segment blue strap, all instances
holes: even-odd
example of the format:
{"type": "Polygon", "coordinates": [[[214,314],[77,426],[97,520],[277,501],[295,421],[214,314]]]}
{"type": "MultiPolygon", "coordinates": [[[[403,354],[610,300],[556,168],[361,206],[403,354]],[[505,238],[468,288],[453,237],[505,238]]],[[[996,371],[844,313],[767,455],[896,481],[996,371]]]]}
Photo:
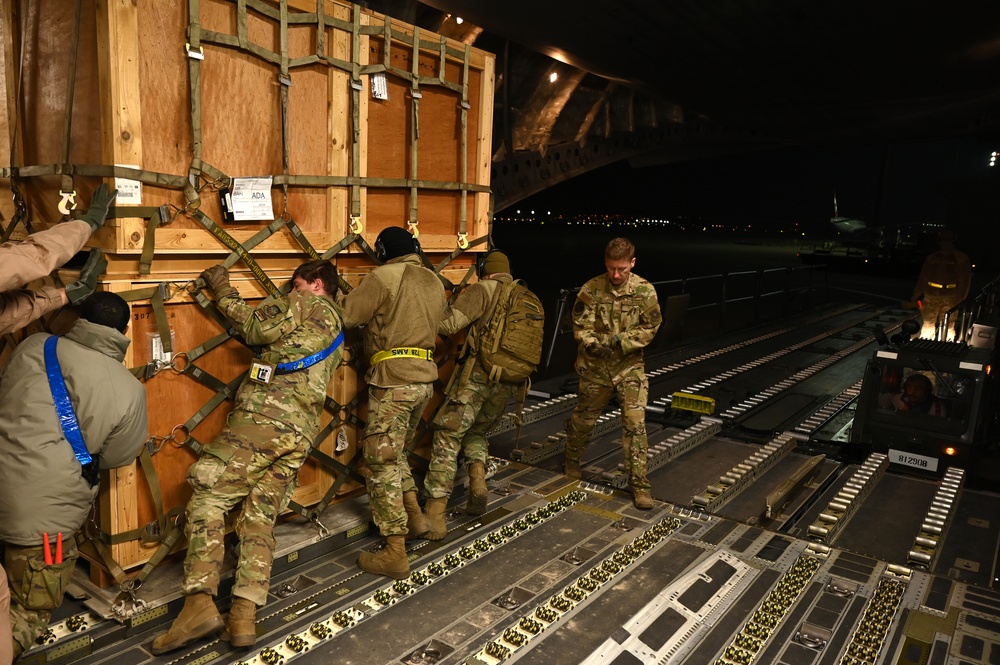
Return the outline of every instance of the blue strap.
{"type": "Polygon", "coordinates": [[[307,368],[324,360],[332,354],[344,341],[344,333],[342,329],[330,346],[316,353],[296,361],[277,364],[275,368],[277,374],[285,374],[307,368]]]}
{"type": "Polygon", "coordinates": [[[92,462],[92,458],[88,451],[79,428],[78,421],[69,396],[56,353],[57,336],[50,336],[46,341],[44,347],[45,368],[54,402],[56,411],[64,436],[72,446],[75,455],[81,465],[87,465],[92,462]]]}

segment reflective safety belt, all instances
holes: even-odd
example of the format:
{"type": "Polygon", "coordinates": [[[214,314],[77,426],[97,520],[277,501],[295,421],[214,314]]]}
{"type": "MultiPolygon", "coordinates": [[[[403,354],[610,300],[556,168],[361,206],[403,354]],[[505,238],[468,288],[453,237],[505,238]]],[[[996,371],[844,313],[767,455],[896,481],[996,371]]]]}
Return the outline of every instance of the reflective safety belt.
{"type": "Polygon", "coordinates": [[[378,352],[371,357],[370,362],[372,366],[387,359],[394,358],[416,358],[431,361],[433,361],[433,349],[430,350],[416,347],[400,347],[378,352]]]}
{"type": "Polygon", "coordinates": [[[344,333],[342,329],[330,346],[316,353],[296,361],[281,363],[276,365],[275,370],[275,374],[287,374],[307,368],[324,360],[332,354],[344,341],[344,333]]]}
{"type": "Polygon", "coordinates": [[[84,442],[73,406],[69,396],[56,353],[56,345],[59,337],[54,335],[48,338],[44,345],[44,352],[45,368],[57,415],[63,434],[72,447],[75,455],[83,470],[82,476],[87,480],[91,487],[95,486],[99,480],[98,469],[84,442]]]}
{"type": "Polygon", "coordinates": [[[957,284],[954,283],[945,285],[946,284],[941,284],[933,282],[928,282],[928,285],[934,288],[945,289],[952,289],[957,287],[957,284]]]}

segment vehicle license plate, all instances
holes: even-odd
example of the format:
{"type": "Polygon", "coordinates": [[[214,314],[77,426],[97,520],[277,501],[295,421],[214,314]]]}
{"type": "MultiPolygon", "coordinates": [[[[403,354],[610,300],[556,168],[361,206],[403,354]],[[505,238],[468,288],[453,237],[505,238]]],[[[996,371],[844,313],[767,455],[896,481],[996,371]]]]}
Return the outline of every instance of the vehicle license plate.
{"type": "Polygon", "coordinates": [[[933,472],[937,471],[938,465],[938,458],[919,455],[911,452],[907,452],[894,449],[889,449],[889,458],[891,463],[903,465],[915,468],[920,470],[933,472]]]}

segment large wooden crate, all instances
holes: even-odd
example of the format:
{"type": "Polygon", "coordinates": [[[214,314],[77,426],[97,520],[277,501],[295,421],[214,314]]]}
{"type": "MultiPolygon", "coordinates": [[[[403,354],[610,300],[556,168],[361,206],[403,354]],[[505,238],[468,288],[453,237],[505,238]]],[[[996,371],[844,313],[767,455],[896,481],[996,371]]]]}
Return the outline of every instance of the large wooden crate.
{"type": "MultiPolygon", "coordinates": [[[[233,282],[250,302],[286,282],[295,266],[314,252],[341,249],[331,257],[348,282],[356,284],[374,264],[363,251],[387,225],[409,225],[446,279],[461,281],[488,233],[490,221],[489,176],[494,61],[490,54],[341,2],[230,0],[151,1],[103,0],[79,3],[57,0],[11,0],[2,7],[4,120],[14,138],[2,175],[17,189],[35,229],[59,221],[62,192],[75,191],[83,208],[100,179],[139,194],[120,200],[107,224],[91,240],[108,254],[110,265],[101,288],[123,292],[159,285],[166,297],[159,321],[148,296],[134,300],[129,366],[151,363],[154,339],[168,322],[174,353],[190,352],[223,330],[185,288],[205,267],[222,262],[232,266],[233,282]],[[226,222],[218,193],[236,178],[271,176],[272,215],[263,221],[226,222]],[[385,88],[388,99],[373,99],[373,86],[385,88]]],[[[191,429],[182,427],[216,392],[182,371],[184,358],[146,377],[152,445],[164,443],[153,457],[166,509],[185,503],[190,493],[183,478],[195,455],[183,441],[208,442],[223,426],[230,402],[222,401],[191,429]]],[[[144,475],[134,466],[108,473],[99,504],[99,526],[115,535],[143,526],[157,517],[144,475]]],[[[225,384],[245,371],[250,352],[231,339],[194,361],[197,367],[225,384]]],[[[328,467],[311,463],[302,470],[296,500],[307,505],[319,500],[339,476],[328,467]]],[[[357,364],[340,368],[329,395],[337,404],[349,404],[363,389],[357,364]]],[[[130,540],[112,547],[114,558],[127,569],[147,561],[155,549],[130,540]]],[[[356,456],[358,428],[345,423],[350,447],[338,454],[331,436],[320,448],[345,465],[356,456]]],[[[338,497],[363,490],[350,479],[339,484],[338,497]]],[[[10,207],[3,207],[3,225],[20,224],[10,207]]],[[[337,415],[326,411],[323,425],[337,415]]]]}

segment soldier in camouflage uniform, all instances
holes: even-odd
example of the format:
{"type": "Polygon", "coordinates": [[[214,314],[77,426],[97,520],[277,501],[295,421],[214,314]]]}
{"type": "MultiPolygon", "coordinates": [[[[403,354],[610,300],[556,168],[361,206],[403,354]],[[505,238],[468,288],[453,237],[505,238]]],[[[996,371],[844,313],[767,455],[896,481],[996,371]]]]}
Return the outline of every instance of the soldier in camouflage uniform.
{"type": "Polygon", "coordinates": [[[252,646],[255,641],[255,610],[266,603],[274,547],[273,526],[279,514],[286,508],[294,490],[297,473],[307,457],[318,430],[327,388],[343,352],[342,314],[333,299],[337,291],[337,271],[328,261],[309,261],[293,272],[293,291],[287,296],[271,296],[255,307],[248,305],[230,284],[226,269],[217,265],[201,274],[215,295],[218,306],[248,343],[262,347],[237,393],[227,426],[202,452],[200,459],[189,469],[188,480],[195,491],[187,506],[186,534],[188,542],[183,589],[186,604],[168,632],[154,639],[152,650],[158,656],[224,627],[212,598],[218,591],[224,554],[225,514],[243,502],[234,527],[241,544],[230,613],[223,636],[235,646],[252,646]]]}
{"type": "MultiPolygon", "coordinates": [[[[469,496],[466,512],[470,514],[484,514],[487,504],[488,492],[485,480],[485,467],[489,454],[485,435],[502,417],[518,386],[492,381],[477,357],[476,336],[470,331],[464,353],[457,366],[444,403],[435,418],[432,454],[424,487],[430,498],[424,508],[431,527],[426,538],[433,540],[443,539],[447,532],[444,515],[457,469],[457,458],[460,450],[464,452],[470,480],[469,496]]],[[[508,258],[502,251],[492,251],[484,258],[480,280],[462,292],[454,302],[439,326],[439,334],[450,335],[466,327],[489,321],[493,312],[494,296],[501,286],[512,281],[508,258]]]]}
{"type": "Polygon", "coordinates": [[[648,381],[645,374],[642,348],[651,343],[662,321],[655,289],[649,282],[630,272],[635,265],[635,246],[626,238],[615,238],[608,243],[605,252],[606,274],[591,279],[580,290],[573,310],[574,336],[580,346],[575,366],[580,377],[579,398],[570,421],[567,434],[565,472],[572,478],[581,478],[580,462],[597,420],[612,395],[617,393],[622,415],[624,463],[630,479],[634,505],[641,510],[653,508],[646,474],[647,439],[645,428],[645,410],[648,394],[648,381]]]}
{"type": "Polygon", "coordinates": [[[365,571],[400,579],[410,576],[404,539],[418,537],[428,532],[428,523],[417,502],[417,493],[408,462],[406,444],[413,436],[433,392],[433,383],[439,376],[433,356],[439,322],[446,304],[443,285],[435,273],[424,267],[418,254],[419,245],[412,235],[400,227],[389,227],[380,232],[375,246],[377,257],[386,263],[370,271],[355,289],[341,298],[345,325],[351,327],[364,325],[364,346],[371,365],[365,377],[369,386],[367,420],[364,435],[364,458],[369,471],[367,487],[374,520],[386,540],[386,547],[376,554],[363,552],[357,563],[365,571]]]}

